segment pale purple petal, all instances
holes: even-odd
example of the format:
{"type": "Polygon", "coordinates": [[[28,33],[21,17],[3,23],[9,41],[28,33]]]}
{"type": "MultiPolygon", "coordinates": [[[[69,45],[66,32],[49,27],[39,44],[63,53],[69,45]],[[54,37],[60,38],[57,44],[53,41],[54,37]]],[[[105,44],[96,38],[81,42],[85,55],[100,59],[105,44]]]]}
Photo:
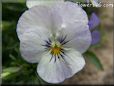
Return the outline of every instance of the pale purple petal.
{"type": "Polygon", "coordinates": [[[84,0],[88,3],[91,1],[88,0],[84,0]]]}
{"type": "Polygon", "coordinates": [[[97,44],[100,40],[100,32],[96,30],[92,32],[92,44],[91,42],[92,45],[97,44]]]}
{"type": "Polygon", "coordinates": [[[94,29],[95,27],[99,25],[100,21],[100,20],[96,14],[94,13],[93,12],[90,18],[90,20],[88,24],[90,29],[94,29]]]}
{"type": "Polygon", "coordinates": [[[79,52],[74,49],[70,49],[70,51],[69,49],[65,55],[63,54],[62,53],[63,57],[64,58],[60,57],[61,58],[53,57],[52,56],[50,53],[45,53],[43,54],[41,59],[38,65],[37,70],[38,73],[40,77],[44,80],[49,83],[58,83],[63,82],[66,78],[70,78],[71,77],[75,74],[79,72],[81,70],[82,70],[85,65],[85,61],[83,57],[80,52],[79,52]]]}

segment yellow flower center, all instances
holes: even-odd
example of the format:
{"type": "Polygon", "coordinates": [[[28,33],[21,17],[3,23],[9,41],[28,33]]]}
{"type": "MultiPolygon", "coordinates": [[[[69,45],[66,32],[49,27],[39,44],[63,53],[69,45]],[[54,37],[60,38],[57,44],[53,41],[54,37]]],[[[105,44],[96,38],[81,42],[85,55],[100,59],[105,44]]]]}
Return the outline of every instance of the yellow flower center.
{"type": "Polygon", "coordinates": [[[55,47],[57,46],[53,47],[51,50],[51,53],[54,55],[59,55],[61,52],[61,47],[55,47]]]}
{"type": "Polygon", "coordinates": [[[59,43],[56,43],[52,44],[51,50],[51,54],[57,56],[55,55],[59,55],[61,53],[62,47],[59,43]]]}

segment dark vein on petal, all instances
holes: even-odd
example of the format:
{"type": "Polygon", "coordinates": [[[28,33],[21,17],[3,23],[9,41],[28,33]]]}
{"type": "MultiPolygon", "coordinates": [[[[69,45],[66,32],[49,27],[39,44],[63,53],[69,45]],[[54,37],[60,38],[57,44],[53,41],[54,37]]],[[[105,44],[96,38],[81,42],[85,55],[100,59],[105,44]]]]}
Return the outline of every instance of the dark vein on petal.
{"type": "Polygon", "coordinates": [[[67,35],[63,38],[62,39],[60,43],[63,43],[65,40],[67,36],[67,35]]]}
{"type": "Polygon", "coordinates": [[[56,62],[56,54],[55,57],[53,58],[55,58],[54,62],[56,62]]]}
{"type": "Polygon", "coordinates": [[[50,44],[52,42],[50,38],[48,38],[50,44]]]}
{"type": "Polygon", "coordinates": [[[65,55],[65,52],[63,51],[60,52],[65,55]]]}
{"type": "Polygon", "coordinates": [[[63,45],[69,42],[70,41],[65,41],[61,44],[63,45]]]}
{"type": "Polygon", "coordinates": [[[47,47],[49,47],[47,48],[52,47],[50,45],[46,44],[45,45],[41,45],[47,47]]]}
{"type": "Polygon", "coordinates": [[[45,40],[45,41],[49,46],[51,43],[49,41],[45,40]]]}
{"type": "Polygon", "coordinates": [[[50,61],[49,62],[52,60],[53,56],[54,55],[50,54],[52,55],[50,61]]]}
{"type": "Polygon", "coordinates": [[[64,57],[61,53],[60,55],[64,61],[65,61],[64,57]]]}

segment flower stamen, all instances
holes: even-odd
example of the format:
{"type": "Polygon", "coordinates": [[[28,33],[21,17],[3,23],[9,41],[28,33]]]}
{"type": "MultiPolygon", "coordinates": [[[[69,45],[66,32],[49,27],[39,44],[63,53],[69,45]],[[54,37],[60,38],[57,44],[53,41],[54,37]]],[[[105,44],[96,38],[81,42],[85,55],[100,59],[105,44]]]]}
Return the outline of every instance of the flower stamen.
{"type": "Polygon", "coordinates": [[[53,39],[51,38],[47,40],[45,40],[45,43],[47,44],[41,46],[45,46],[46,51],[50,52],[50,53],[52,56],[50,60],[50,62],[52,58],[55,57],[55,61],[56,61],[56,57],[60,59],[61,59],[62,57],[63,61],[65,59],[63,58],[65,54],[65,52],[64,45],[70,41],[68,41],[66,40],[67,36],[67,35],[63,36],[56,38],[57,37],[54,38],[53,36],[53,39]],[[61,58],[60,58],[60,57],[61,57],[61,58]]]}
{"type": "Polygon", "coordinates": [[[58,56],[61,52],[61,47],[54,46],[56,47],[52,47],[51,50],[51,55],[52,53],[55,57],[57,55],[58,56]]]}

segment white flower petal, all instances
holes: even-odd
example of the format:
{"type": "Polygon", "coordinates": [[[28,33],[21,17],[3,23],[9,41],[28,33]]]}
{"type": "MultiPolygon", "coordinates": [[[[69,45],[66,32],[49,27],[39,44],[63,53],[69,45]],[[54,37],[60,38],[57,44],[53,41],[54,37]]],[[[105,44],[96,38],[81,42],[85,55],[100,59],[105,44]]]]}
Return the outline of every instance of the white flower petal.
{"type": "Polygon", "coordinates": [[[92,40],[90,31],[88,25],[84,25],[83,23],[78,23],[78,22],[74,24],[73,23],[65,26],[61,29],[59,33],[61,38],[62,34],[63,36],[67,36],[66,39],[66,41],[70,41],[68,42],[63,46],[67,47],[71,47],[74,48],[78,51],[82,53],[83,53],[88,49],[91,44],[91,40],[92,40]]]}
{"type": "Polygon", "coordinates": [[[39,49],[37,48],[39,47],[35,48],[37,46],[33,45],[35,46],[29,46],[33,44],[28,43],[28,44],[22,42],[21,44],[20,42],[20,51],[23,59],[30,63],[38,63],[40,61],[42,53],[45,51],[39,49]]]}
{"type": "Polygon", "coordinates": [[[43,55],[43,57],[41,59],[39,64],[37,68],[37,71],[40,77],[44,80],[49,83],[59,83],[63,81],[67,78],[71,77],[72,76],[83,68],[85,64],[85,60],[83,58],[80,53],[74,50],[69,51],[67,52],[66,56],[63,57],[65,60],[62,59],[62,58],[61,56],[59,60],[56,56],[56,60],[55,62],[55,57],[54,57],[51,59],[52,56],[48,53],[43,55]]]}
{"type": "Polygon", "coordinates": [[[57,14],[58,12],[59,16],[60,14],[63,20],[64,25],[65,24],[70,23],[75,23],[80,22],[81,23],[88,24],[88,18],[86,13],[78,4],[71,2],[66,1],[66,2],[58,4],[56,4],[53,8],[56,12],[57,14]]]}
{"type": "Polygon", "coordinates": [[[62,22],[63,22],[61,16],[53,9],[51,9],[51,25],[52,23],[51,29],[52,33],[56,34],[59,28],[61,28],[62,22]]]}
{"type": "Polygon", "coordinates": [[[61,15],[62,21],[63,21],[61,27],[60,29],[59,27],[59,32],[57,33],[61,36],[67,36],[67,37],[66,41],[73,40],[69,42],[68,42],[66,46],[75,48],[76,50],[82,52],[80,53],[84,53],[89,47],[91,43],[91,34],[89,30],[88,23],[88,18],[86,12],[80,7],[75,3],[69,2],[64,2],[66,3],[57,4],[52,8],[56,11],[54,12],[58,12],[59,15],[61,15]]]}
{"type": "Polygon", "coordinates": [[[50,10],[52,9],[44,6],[36,6],[32,8],[31,8],[25,12],[23,14],[20,18],[18,22],[17,29],[17,31],[19,39],[21,39],[20,35],[22,35],[26,30],[35,28],[37,32],[38,29],[36,28],[44,28],[39,30],[41,30],[45,31],[51,34],[53,32],[51,31],[56,31],[55,29],[61,26],[61,21],[62,23],[60,16],[58,15],[56,14],[58,13],[52,12],[54,10],[50,10]]]}
{"type": "MultiPolygon", "coordinates": [[[[47,29],[48,27],[49,29],[50,24],[49,20],[48,22],[49,18],[50,15],[48,11],[49,11],[49,8],[44,7],[40,6],[41,7],[35,7],[28,10],[23,13],[19,20],[17,26],[17,31],[19,39],[21,34],[22,35],[26,30],[35,28],[44,27],[47,29]]],[[[36,30],[37,32],[37,29],[36,30]]]]}
{"type": "Polygon", "coordinates": [[[63,0],[27,0],[26,3],[27,7],[29,8],[39,5],[50,6],[56,3],[61,3],[65,1],[63,0]]]}
{"type": "MultiPolygon", "coordinates": [[[[66,56],[65,54],[64,58],[67,63],[67,64],[72,71],[72,75],[70,77],[74,75],[76,73],[83,69],[83,68],[85,65],[85,61],[83,57],[80,52],[79,52],[74,49],[68,49],[70,50],[66,51],[66,56]]],[[[69,78],[68,76],[67,78],[69,78]]]]}
{"type": "Polygon", "coordinates": [[[34,29],[28,29],[28,31],[26,31],[23,35],[19,36],[21,37],[20,45],[20,49],[22,57],[27,61],[33,63],[38,63],[40,59],[42,54],[44,51],[44,47],[41,45],[45,44],[45,41],[44,41],[46,37],[44,36],[46,35],[42,35],[42,33],[39,29],[39,32],[34,29]]]}

